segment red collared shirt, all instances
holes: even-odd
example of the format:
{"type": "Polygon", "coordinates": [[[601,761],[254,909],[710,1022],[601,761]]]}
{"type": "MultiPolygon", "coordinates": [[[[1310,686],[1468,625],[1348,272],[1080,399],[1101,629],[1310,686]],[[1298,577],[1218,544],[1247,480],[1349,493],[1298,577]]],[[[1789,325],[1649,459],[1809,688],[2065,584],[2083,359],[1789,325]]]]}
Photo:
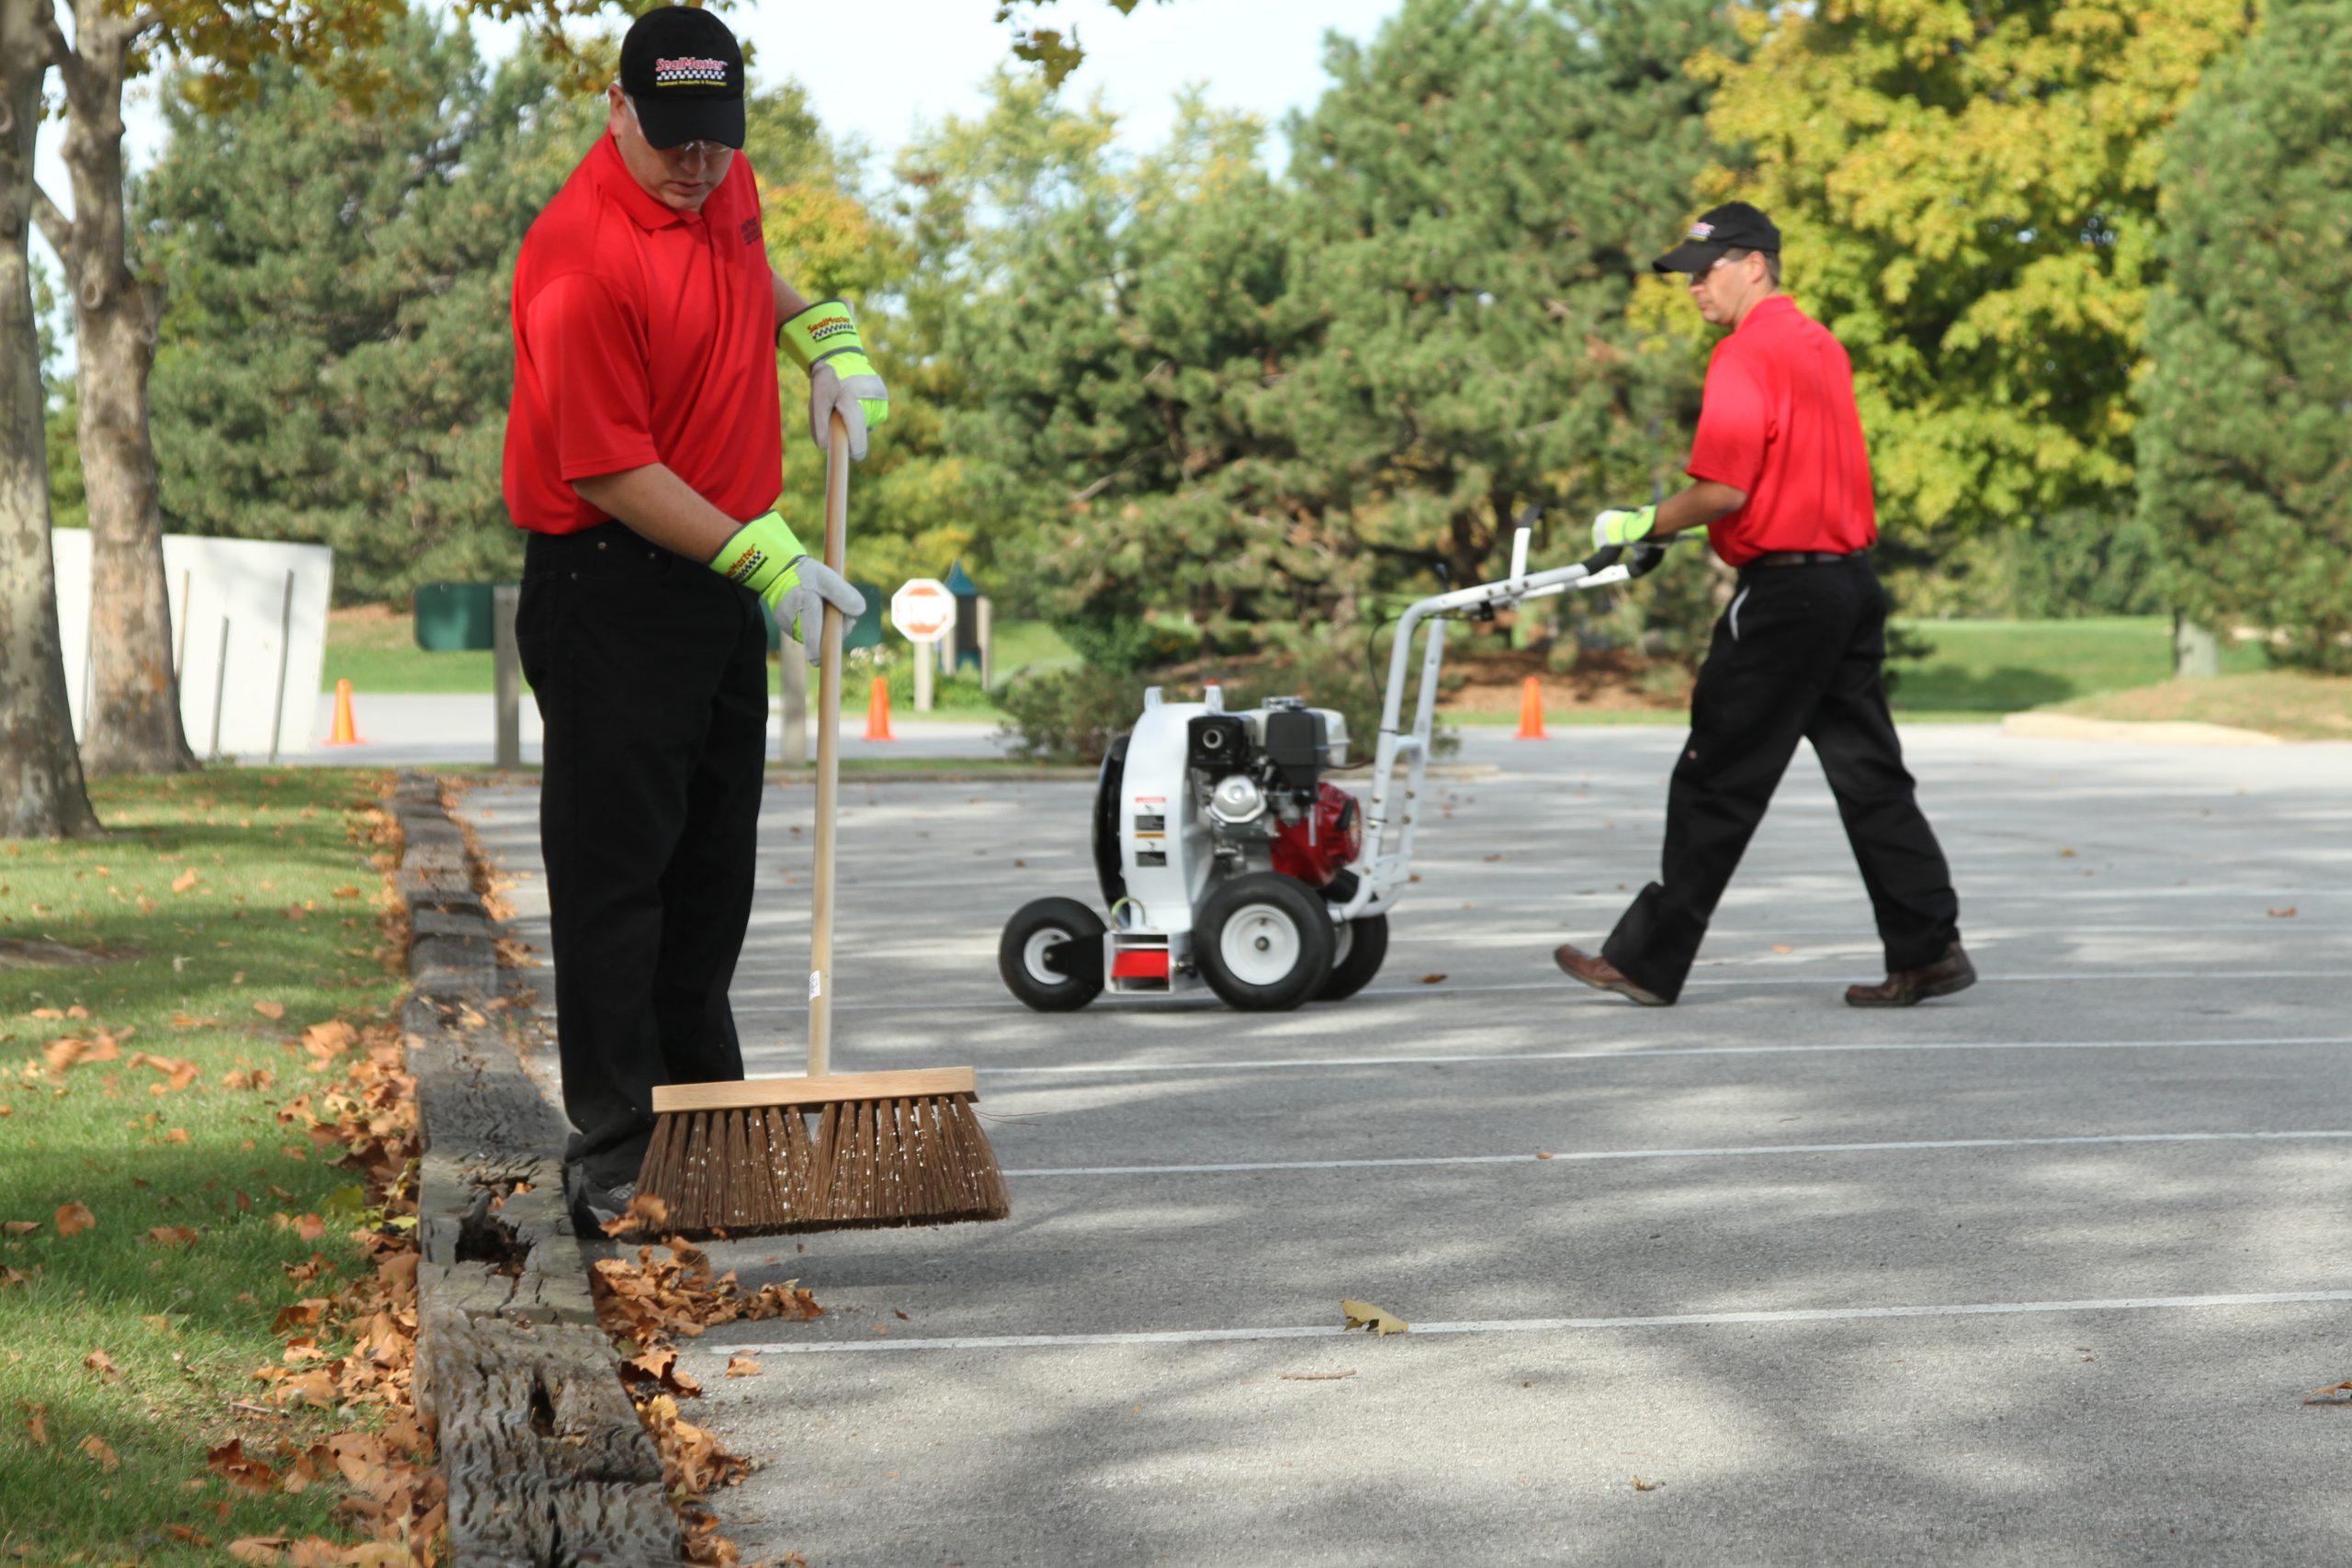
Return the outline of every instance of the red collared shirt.
{"type": "Polygon", "coordinates": [[[1746,505],[1711,525],[1710,543],[1724,561],[1737,567],[1770,550],[1852,552],[1868,547],[1877,538],[1873,493],[1849,355],[1829,331],[1802,313],[1788,297],[1776,295],[1760,301],[1714,349],[1704,385],[1701,417],[1687,470],[1691,478],[1720,482],[1747,493],[1746,505]]]}
{"type": "Polygon", "coordinates": [[[606,521],[573,491],[570,481],[662,462],[728,516],[747,520],[768,509],[783,486],[774,295],[752,170],[740,152],[699,213],[681,213],[663,205],[636,183],[609,136],[603,136],[528,230],[516,264],[512,307],[516,368],[504,448],[503,489],[511,517],[522,528],[560,536],[606,521]]]}

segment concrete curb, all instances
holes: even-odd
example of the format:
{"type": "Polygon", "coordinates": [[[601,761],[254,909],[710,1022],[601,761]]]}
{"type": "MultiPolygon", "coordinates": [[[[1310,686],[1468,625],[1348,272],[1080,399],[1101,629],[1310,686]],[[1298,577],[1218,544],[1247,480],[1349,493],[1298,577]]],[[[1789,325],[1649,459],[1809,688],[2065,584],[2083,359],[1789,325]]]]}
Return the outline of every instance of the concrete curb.
{"type": "Polygon", "coordinates": [[[405,846],[395,881],[412,920],[411,989],[401,1012],[409,1068],[417,1080],[421,1129],[418,1409],[437,1438],[447,1490],[451,1568],[538,1568],[582,1562],[677,1562],[683,1551],[677,1520],[662,1494],[661,1461],[628,1398],[608,1338],[596,1326],[584,1245],[571,1234],[561,1192],[562,1121],[526,1071],[496,1022],[496,938],[462,829],[449,818],[437,780],[404,772],[390,802],[405,846]]]}
{"type": "Polygon", "coordinates": [[[2003,733],[2022,738],[2175,746],[2267,746],[2289,744],[2282,738],[2261,731],[2196,722],[2137,722],[2107,720],[2065,714],[2030,711],[2007,714],[2002,721],[2003,733]]]}

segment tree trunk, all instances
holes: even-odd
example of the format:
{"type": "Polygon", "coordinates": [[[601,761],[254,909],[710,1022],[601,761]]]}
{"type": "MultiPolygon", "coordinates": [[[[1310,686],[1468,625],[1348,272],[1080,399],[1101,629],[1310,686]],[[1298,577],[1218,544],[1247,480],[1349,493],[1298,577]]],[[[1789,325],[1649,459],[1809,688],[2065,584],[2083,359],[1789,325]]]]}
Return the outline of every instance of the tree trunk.
{"type": "Polygon", "coordinates": [[[98,831],[74,748],[55,595],[41,384],[28,247],[32,226],[34,142],[51,52],[49,0],[0,0],[0,834],[9,838],[65,837],[98,831]]]}
{"type": "Polygon", "coordinates": [[[127,244],[122,95],[138,24],[123,17],[115,0],[74,0],[76,69],[67,72],[68,123],[63,150],[75,208],[63,253],[74,303],[80,369],[79,442],[85,479],[92,554],[93,678],[82,746],[83,763],[93,776],[188,771],[198,765],[183,732],[173,649],[156,469],[149,426],[148,382],[162,310],[163,287],[132,275],[127,244]]]}

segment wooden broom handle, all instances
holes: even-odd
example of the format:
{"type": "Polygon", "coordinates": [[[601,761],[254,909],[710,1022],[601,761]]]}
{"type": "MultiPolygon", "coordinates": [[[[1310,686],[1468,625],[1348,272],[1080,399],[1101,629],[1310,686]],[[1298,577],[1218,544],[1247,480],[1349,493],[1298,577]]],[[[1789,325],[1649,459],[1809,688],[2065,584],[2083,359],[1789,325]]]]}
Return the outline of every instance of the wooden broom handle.
{"type": "MultiPolygon", "coordinates": [[[[808,1035],[808,1074],[820,1077],[830,1072],[833,978],[831,964],[835,876],[835,823],[838,790],[838,733],[842,697],[844,626],[840,609],[827,602],[822,614],[817,755],[814,886],[812,904],[808,1035]]],[[[837,411],[831,415],[824,521],[823,560],[830,569],[846,579],[846,518],[850,460],[848,427],[837,411]]]]}

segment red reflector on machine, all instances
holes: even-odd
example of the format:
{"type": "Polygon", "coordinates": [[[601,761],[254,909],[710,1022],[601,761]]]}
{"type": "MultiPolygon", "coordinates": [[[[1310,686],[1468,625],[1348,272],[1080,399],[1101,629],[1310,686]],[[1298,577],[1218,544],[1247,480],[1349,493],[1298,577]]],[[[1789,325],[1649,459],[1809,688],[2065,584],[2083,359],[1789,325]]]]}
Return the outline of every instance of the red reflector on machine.
{"type": "Polygon", "coordinates": [[[1113,978],[1153,978],[1166,980],[1170,977],[1170,956],[1166,949],[1122,951],[1114,955],[1113,978]]]}

